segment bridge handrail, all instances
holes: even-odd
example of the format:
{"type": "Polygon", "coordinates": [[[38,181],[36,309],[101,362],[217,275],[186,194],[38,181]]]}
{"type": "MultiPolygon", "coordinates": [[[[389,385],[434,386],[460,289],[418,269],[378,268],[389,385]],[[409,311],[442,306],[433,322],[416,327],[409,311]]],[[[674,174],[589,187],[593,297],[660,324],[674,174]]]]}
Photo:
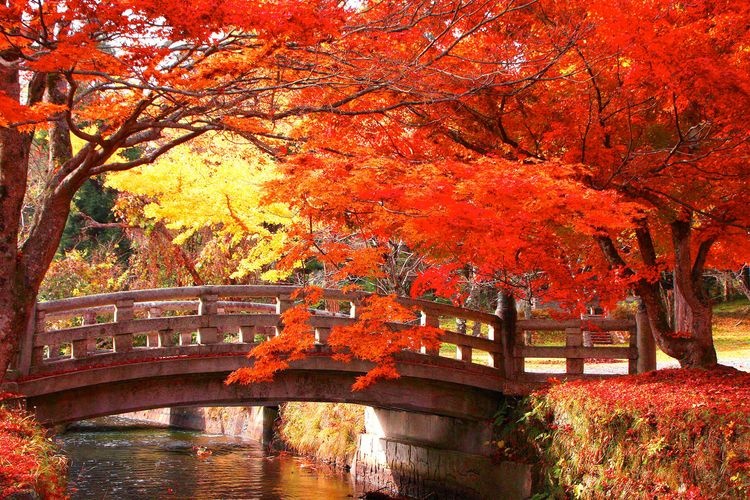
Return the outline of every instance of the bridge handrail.
{"type": "MultiPolygon", "coordinates": [[[[207,295],[216,295],[220,297],[269,298],[283,296],[288,297],[300,287],[291,285],[210,285],[206,286],[179,287],[123,291],[46,301],[37,303],[37,311],[50,315],[65,311],[88,309],[103,306],[111,306],[120,301],[132,301],[137,304],[142,303],[194,299],[207,295]]],[[[435,315],[451,316],[488,323],[497,321],[497,316],[486,312],[423,300],[399,297],[398,302],[405,306],[417,308],[435,315]]],[[[337,300],[357,303],[374,294],[363,292],[346,292],[336,289],[324,289],[324,298],[328,300],[337,300]]]]}
{"type": "Polygon", "coordinates": [[[212,295],[253,298],[275,297],[281,295],[291,295],[298,287],[288,286],[223,285],[220,286],[200,286],[131,290],[68,298],[41,302],[37,303],[37,311],[51,313],[76,309],[82,309],[100,306],[110,306],[121,301],[132,301],[136,303],[169,301],[198,298],[203,295],[212,295]]]}
{"type": "MultiPolygon", "coordinates": [[[[82,315],[86,313],[101,314],[114,313],[116,306],[114,302],[110,304],[87,307],[76,307],[64,309],[55,309],[51,312],[46,308],[41,310],[47,320],[63,320],[82,315]]],[[[138,302],[134,302],[133,309],[148,311],[152,309],[161,309],[184,312],[187,311],[197,311],[200,305],[200,301],[197,297],[195,300],[173,300],[138,302]]],[[[217,307],[228,311],[238,310],[247,311],[251,310],[271,312],[276,311],[276,305],[270,303],[231,301],[217,301],[217,307]]],[[[47,302],[39,304],[49,304],[47,302]]]]}
{"type": "MultiPolygon", "coordinates": [[[[233,330],[235,342],[249,347],[259,336],[268,338],[282,327],[279,314],[296,303],[290,296],[300,287],[288,285],[210,285],[203,286],[134,290],[55,300],[39,303],[19,360],[21,376],[69,363],[80,366],[106,353],[108,358],[120,354],[132,357],[136,336],[147,337],[146,348],[158,358],[160,352],[179,350],[188,354],[217,352],[217,344],[226,344],[225,333],[233,330]],[[47,323],[73,317],[83,317],[83,325],[49,329],[47,323]],[[112,347],[107,351],[98,350],[94,343],[100,338],[111,338],[112,347]],[[70,345],[70,356],[60,359],[55,355],[61,345],[70,345]],[[239,299],[271,299],[275,302],[244,301],[239,299]],[[115,317],[102,319],[102,315],[112,313],[115,317]],[[171,312],[189,313],[175,315],[171,312]]],[[[443,343],[455,346],[455,358],[468,364],[477,363],[476,350],[486,353],[490,364],[510,380],[526,376],[525,358],[565,358],[567,363],[566,374],[582,376],[585,359],[628,359],[630,372],[634,372],[638,355],[636,347],[636,322],[629,318],[625,320],[602,318],[559,320],[541,319],[518,320],[513,331],[494,314],[419,299],[397,298],[399,303],[418,312],[410,325],[444,327],[443,343]],[[626,347],[600,347],[583,345],[584,331],[630,331],[630,345],[626,347]],[[524,331],[549,331],[564,330],[566,337],[565,346],[533,346],[524,343],[524,331]],[[483,326],[478,336],[446,328],[446,319],[470,320],[483,326]]],[[[364,300],[373,294],[324,289],[324,310],[316,309],[310,328],[319,346],[325,346],[331,328],[354,321],[364,300]],[[337,302],[350,302],[350,309],[340,312],[337,302]]],[[[423,347],[422,354],[438,356],[438,351],[427,352],[423,347]]],[[[391,324],[395,328],[404,328],[404,324],[391,324]]]]}

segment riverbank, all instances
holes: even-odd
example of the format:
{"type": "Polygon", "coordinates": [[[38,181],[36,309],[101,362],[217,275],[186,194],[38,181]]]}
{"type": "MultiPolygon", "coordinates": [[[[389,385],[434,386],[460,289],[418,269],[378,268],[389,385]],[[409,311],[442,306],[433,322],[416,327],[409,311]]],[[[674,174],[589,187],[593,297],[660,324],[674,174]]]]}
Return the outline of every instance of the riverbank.
{"type": "Polygon", "coordinates": [[[750,494],[750,373],[724,367],[713,370],[664,370],[600,381],[582,381],[552,385],[548,390],[532,395],[521,408],[522,420],[516,425],[510,425],[495,443],[501,456],[530,456],[539,463],[545,492],[555,497],[600,498],[653,497],[666,498],[747,498],[750,494]]]}
{"type": "MultiPolygon", "coordinates": [[[[750,493],[750,374],[729,368],[715,370],[665,370],[614,379],[556,384],[520,402],[512,400],[499,414],[490,443],[495,464],[529,464],[524,477],[535,464],[534,491],[560,497],[596,498],[647,495],[663,498],[746,498],[750,493]]],[[[28,415],[17,409],[0,408],[0,498],[34,492],[42,498],[65,498],[65,461],[52,442],[28,415]]],[[[356,424],[363,410],[358,406],[345,418],[340,407],[326,415],[320,408],[316,417],[303,404],[288,414],[286,424],[309,430],[308,434],[286,435],[288,445],[307,441],[306,449],[297,448],[313,456],[319,441],[340,439],[335,429],[354,428],[342,421],[349,418],[356,424]]],[[[412,461],[426,460],[425,469],[437,469],[429,464],[430,456],[419,457],[413,451],[420,447],[417,443],[407,444],[370,435],[365,441],[385,443],[385,449],[408,446],[412,461]]],[[[364,432],[355,441],[348,437],[346,446],[328,446],[328,450],[345,450],[338,459],[326,461],[340,464],[351,463],[351,446],[356,444],[361,455],[364,432]]],[[[398,471],[392,459],[379,468],[391,493],[406,493],[393,478],[398,471]]],[[[469,475],[467,457],[479,455],[443,452],[461,459],[455,474],[469,475]]],[[[227,414],[214,408],[205,412],[223,421],[224,430],[230,431],[230,421],[220,419],[227,414]]],[[[374,485],[369,490],[377,490],[385,485],[374,485]]]]}
{"type": "Polygon", "coordinates": [[[8,394],[0,394],[0,498],[26,498],[42,498],[52,500],[65,498],[67,460],[48,435],[25,410],[12,405],[8,394]]]}

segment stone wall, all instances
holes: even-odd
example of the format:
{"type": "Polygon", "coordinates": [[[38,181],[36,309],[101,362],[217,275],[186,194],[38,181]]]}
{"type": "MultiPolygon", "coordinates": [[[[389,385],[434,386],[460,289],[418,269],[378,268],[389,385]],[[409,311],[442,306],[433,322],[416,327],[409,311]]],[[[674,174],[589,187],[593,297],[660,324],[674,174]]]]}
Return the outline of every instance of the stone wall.
{"type": "Polygon", "coordinates": [[[273,423],[278,412],[277,407],[251,406],[253,407],[184,407],[164,408],[127,413],[120,416],[184,429],[197,430],[212,434],[230,435],[258,441],[264,444],[270,443],[273,436],[273,423]]]}
{"type": "Polygon", "coordinates": [[[365,434],[360,435],[357,452],[351,470],[356,479],[393,494],[422,498],[441,499],[523,499],[531,496],[533,484],[532,466],[511,462],[494,463],[490,458],[491,423],[487,422],[474,422],[448,417],[369,408],[365,412],[365,434]]]}
{"type": "Polygon", "coordinates": [[[394,494],[418,498],[468,500],[472,499],[515,500],[529,498],[532,493],[532,468],[528,465],[511,462],[494,463],[486,456],[421,446],[392,440],[368,434],[362,434],[352,470],[356,480],[370,484],[375,488],[394,494]]]}

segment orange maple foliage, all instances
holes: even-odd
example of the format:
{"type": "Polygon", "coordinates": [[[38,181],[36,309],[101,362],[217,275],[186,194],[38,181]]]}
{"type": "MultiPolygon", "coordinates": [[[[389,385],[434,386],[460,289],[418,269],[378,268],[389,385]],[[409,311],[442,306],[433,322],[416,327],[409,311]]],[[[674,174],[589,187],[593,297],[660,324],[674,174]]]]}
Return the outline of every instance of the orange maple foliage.
{"type": "MultiPolygon", "coordinates": [[[[297,228],[298,243],[288,261],[313,258],[339,264],[340,277],[381,273],[389,241],[403,241],[410,250],[425,255],[428,272],[416,281],[415,294],[430,290],[460,300],[465,266],[471,266],[480,280],[512,288],[518,276],[532,276],[534,293],[580,309],[594,297],[609,305],[630,290],[642,298],[658,345],[686,366],[712,366],[716,361],[711,337],[710,302],[701,283],[704,267],[736,268],[750,259],[750,222],[747,155],[750,136],[744,117],[750,110],[750,84],[747,25],[750,9],[745,3],[700,1],[688,3],[617,1],[542,1],[521,5],[451,4],[439,2],[382,16],[382,21],[360,29],[371,39],[342,72],[373,75],[385,86],[346,106],[347,111],[306,121],[304,153],[289,158],[284,166],[288,178],[273,185],[273,195],[293,202],[308,222],[297,228]],[[660,297],[661,280],[667,271],[674,282],[675,324],[660,297]],[[367,108],[384,110],[378,115],[355,115],[367,108]]],[[[356,32],[336,46],[344,59],[357,40],[356,32]]]]}
{"type": "Polygon", "coordinates": [[[261,343],[252,349],[247,356],[255,359],[253,366],[236,370],[227,378],[226,384],[237,382],[245,384],[271,381],[275,373],[290,367],[289,363],[303,359],[314,345],[314,341],[309,324],[310,313],[308,304],[302,304],[291,308],[281,314],[281,319],[284,326],[283,331],[269,340],[261,343]]]}
{"type": "MultiPolygon", "coordinates": [[[[418,352],[422,349],[433,350],[439,348],[439,339],[443,332],[440,328],[419,326],[415,312],[399,304],[394,296],[383,296],[373,295],[362,300],[357,320],[350,325],[333,327],[327,341],[334,359],[346,362],[357,359],[374,363],[364,376],[358,376],[351,389],[362,390],[381,380],[399,378],[396,368],[397,354],[405,350],[418,352]]],[[[277,372],[289,368],[291,363],[305,358],[313,347],[314,341],[310,324],[311,310],[322,298],[322,289],[311,286],[299,290],[303,301],[281,314],[283,327],[277,335],[253,348],[247,356],[255,360],[252,366],[238,369],[229,376],[226,383],[239,383],[246,384],[272,381],[277,372]]]]}
{"type": "Polygon", "coordinates": [[[283,160],[287,179],[274,185],[272,195],[295,206],[306,222],[295,229],[297,244],[284,259],[289,266],[313,257],[338,270],[336,278],[383,276],[394,243],[420,256],[420,267],[431,268],[416,290],[434,289],[458,298],[465,268],[475,269],[475,279],[512,290],[520,281],[531,291],[579,308],[595,295],[607,303],[631,288],[643,299],[659,346],[686,365],[710,366],[716,362],[710,331],[710,305],[700,283],[705,265],[732,267],[749,260],[748,116],[750,102],[748,2],[596,0],[377,2],[206,0],[195,3],[156,0],[54,1],[31,3],[10,1],[0,5],[0,96],[14,102],[3,108],[0,215],[4,253],[0,252],[0,326],[0,369],[3,374],[22,333],[38,286],[54,254],[73,193],[88,177],[141,165],[209,130],[234,129],[266,153],[283,160]],[[31,136],[27,126],[47,120],[57,161],[28,239],[17,244],[31,136]],[[674,277],[676,317],[673,329],[659,298],[659,279],[667,269],[674,277]],[[66,155],[63,138],[73,134],[86,143],[77,155],[66,155]],[[690,332],[691,338],[673,338],[672,330],[690,332]],[[179,133],[164,140],[165,128],[179,133]]]}

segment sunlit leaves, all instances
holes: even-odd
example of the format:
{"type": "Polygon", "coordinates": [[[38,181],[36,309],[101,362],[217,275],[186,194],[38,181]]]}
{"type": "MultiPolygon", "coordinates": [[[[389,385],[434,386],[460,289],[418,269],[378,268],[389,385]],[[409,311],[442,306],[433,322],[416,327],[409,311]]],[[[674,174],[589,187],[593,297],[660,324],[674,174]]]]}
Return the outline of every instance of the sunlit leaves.
{"type": "Polygon", "coordinates": [[[235,371],[227,378],[226,383],[240,383],[245,384],[272,381],[274,374],[289,367],[291,362],[302,359],[307,356],[314,343],[314,339],[308,322],[310,314],[305,304],[294,307],[284,312],[281,317],[284,327],[280,335],[275,336],[269,340],[258,345],[251,350],[248,356],[255,359],[252,367],[244,367],[235,371]]]}
{"type": "Polygon", "coordinates": [[[215,234],[214,241],[233,254],[233,269],[227,270],[229,277],[240,278],[257,273],[267,280],[282,277],[287,273],[276,271],[273,266],[283,251],[287,237],[286,229],[293,221],[293,214],[284,203],[261,204],[264,183],[279,177],[274,164],[255,150],[240,143],[235,136],[208,135],[193,143],[175,148],[154,164],[109,176],[107,184],[129,194],[146,198],[150,202],[142,209],[147,220],[164,222],[168,228],[176,231],[175,244],[182,244],[203,228],[210,228],[215,234]]]}
{"type": "Polygon", "coordinates": [[[423,347],[432,350],[438,348],[442,332],[439,328],[415,326],[415,312],[398,304],[393,296],[371,296],[364,304],[356,322],[349,326],[334,328],[331,332],[328,342],[338,354],[337,358],[343,360],[359,359],[372,362],[376,365],[363,376],[358,377],[352,389],[359,390],[367,388],[379,380],[399,378],[396,368],[397,354],[405,350],[418,351],[423,347]]]}

